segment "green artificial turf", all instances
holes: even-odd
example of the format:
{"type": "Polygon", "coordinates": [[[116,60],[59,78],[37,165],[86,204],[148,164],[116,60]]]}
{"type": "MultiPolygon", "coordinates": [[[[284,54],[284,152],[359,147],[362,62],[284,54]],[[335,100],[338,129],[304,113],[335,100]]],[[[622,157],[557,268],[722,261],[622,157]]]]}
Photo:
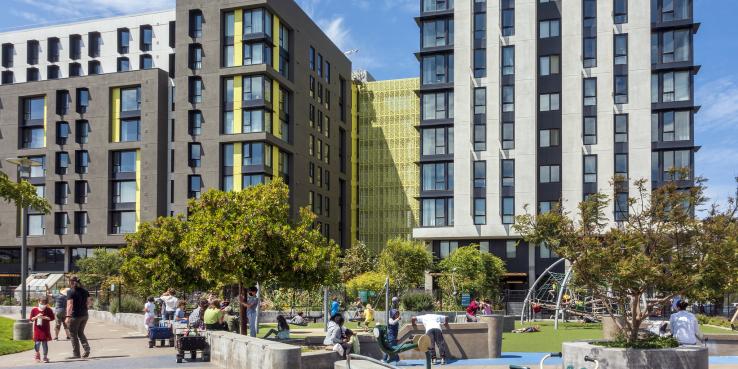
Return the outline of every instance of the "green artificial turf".
{"type": "Polygon", "coordinates": [[[12,339],[13,333],[13,320],[8,318],[0,317],[0,356],[29,350],[33,349],[33,341],[30,340],[26,341],[15,341],[12,339]]]}
{"type": "Polygon", "coordinates": [[[704,325],[700,325],[700,328],[703,334],[738,334],[738,331],[733,331],[728,328],[721,328],[713,326],[704,325]]]}
{"type": "MultiPolygon", "coordinates": [[[[503,352],[560,352],[562,343],[566,341],[570,341],[594,339],[602,339],[602,325],[594,323],[592,324],[576,323],[559,323],[559,330],[554,330],[553,321],[540,321],[525,325],[537,325],[541,331],[533,333],[503,333],[503,339],[502,348],[503,352]]],[[[516,321],[516,328],[522,327],[519,321],[516,321]]]]}

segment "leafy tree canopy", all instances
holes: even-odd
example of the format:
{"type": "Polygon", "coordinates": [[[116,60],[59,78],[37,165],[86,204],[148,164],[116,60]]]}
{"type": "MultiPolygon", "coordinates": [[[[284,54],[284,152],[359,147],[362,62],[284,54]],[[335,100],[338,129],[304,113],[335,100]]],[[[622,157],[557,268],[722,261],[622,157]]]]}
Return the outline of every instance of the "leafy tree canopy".
{"type": "Polygon", "coordinates": [[[419,286],[424,282],[424,273],[432,267],[433,263],[433,257],[431,253],[422,242],[406,240],[400,238],[396,238],[388,241],[386,246],[379,256],[379,263],[380,271],[389,276],[394,283],[396,289],[402,291],[419,286]]]}
{"type": "Polygon", "coordinates": [[[19,182],[12,181],[5,172],[0,172],[0,199],[11,202],[20,207],[29,207],[48,214],[51,210],[51,206],[44,198],[37,196],[36,188],[26,180],[22,180],[19,182]]]}
{"type": "Polygon", "coordinates": [[[109,251],[101,248],[95,250],[92,256],[75,261],[79,270],[77,274],[84,286],[95,287],[106,291],[109,284],[119,282],[118,277],[123,259],[118,251],[109,251]]]}
{"type": "Polygon", "coordinates": [[[348,281],[357,276],[364,273],[377,270],[377,257],[362,241],[355,241],[351,246],[351,247],[345,250],[344,255],[340,262],[340,272],[342,281],[348,281]]]}
{"type": "MultiPolygon", "coordinates": [[[[506,271],[504,263],[500,258],[490,254],[480,252],[474,244],[469,246],[458,248],[447,258],[442,260],[439,264],[440,269],[444,272],[441,278],[441,285],[446,286],[454,286],[458,292],[469,292],[480,298],[489,298],[495,300],[499,296],[501,279],[506,271]]],[[[452,292],[453,288],[447,288],[443,291],[452,292]]]]}

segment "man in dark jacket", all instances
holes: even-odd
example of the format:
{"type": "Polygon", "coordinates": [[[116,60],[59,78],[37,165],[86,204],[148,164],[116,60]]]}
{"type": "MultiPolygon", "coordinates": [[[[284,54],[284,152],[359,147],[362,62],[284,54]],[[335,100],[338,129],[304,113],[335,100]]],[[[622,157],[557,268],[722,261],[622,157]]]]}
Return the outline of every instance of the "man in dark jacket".
{"type": "Polygon", "coordinates": [[[88,320],[88,308],[90,300],[90,296],[88,291],[84,289],[77,276],[73,276],[70,280],[70,288],[67,294],[66,322],[70,330],[72,340],[73,352],[73,358],[89,357],[90,353],[90,347],[84,331],[88,320]],[[85,352],[80,356],[80,343],[85,352]]]}

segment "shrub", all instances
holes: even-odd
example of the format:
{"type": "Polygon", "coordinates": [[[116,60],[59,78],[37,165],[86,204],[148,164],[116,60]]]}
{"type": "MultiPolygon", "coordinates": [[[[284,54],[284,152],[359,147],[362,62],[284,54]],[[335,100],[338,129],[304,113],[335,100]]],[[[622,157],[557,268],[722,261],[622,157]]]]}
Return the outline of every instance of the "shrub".
{"type": "Polygon", "coordinates": [[[350,302],[351,301],[358,297],[359,290],[364,290],[374,292],[377,296],[376,301],[373,300],[369,302],[380,306],[384,306],[384,293],[385,275],[375,272],[368,272],[359,275],[353,278],[346,283],[346,292],[350,302]]]}
{"type": "Polygon", "coordinates": [[[613,348],[645,349],[661,349],[674,348],[679,346],[678,341],[672,337],[666,337],[652,336],[634,341],[630,341],[623,336],[611,341],[607,341],[593,342],[594,345],[613,348]]]}
{"type": "Polygon", "coordinates": [[[730,321],[726,318],[722,316],[709,316],[701,314],[697,314],[696,316],[699,323],[702,324],[707,324],[716,326],[730,328],[730,321]]]}
{"type": "Polygon", "coordinates": [[[118,306],[118,300],[117,296],[111,296],[110,307],[110,312],[114,314],[117,313],[142,313],[143,307],[144,302],[137,297],[129,295],[122,295],[121,298],[121,307],[118,306]]]}
{"type": "Polygon", "coordinates": [[[402,295],[401,300],[402,307],[406,310],[419,312],[426,311],[432,311],[434,307],[434,300],[432,295],[428,293],[422,292],[409,292],[402,295]]]}

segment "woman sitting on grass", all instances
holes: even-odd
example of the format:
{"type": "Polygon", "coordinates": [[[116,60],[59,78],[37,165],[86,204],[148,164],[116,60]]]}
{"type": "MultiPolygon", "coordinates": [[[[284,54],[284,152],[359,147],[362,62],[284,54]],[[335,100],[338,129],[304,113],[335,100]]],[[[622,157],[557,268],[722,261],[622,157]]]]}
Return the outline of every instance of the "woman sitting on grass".
{"type": "Polygon", "coordinates": [[[267,339],[270,335],[274,334],[277,340],[285,340],[290,339],[290,327],[283,315],[278,315],[276,319],[277,321],[277,329],[270,329],[266,335],[262,338],[267,339]]]}

